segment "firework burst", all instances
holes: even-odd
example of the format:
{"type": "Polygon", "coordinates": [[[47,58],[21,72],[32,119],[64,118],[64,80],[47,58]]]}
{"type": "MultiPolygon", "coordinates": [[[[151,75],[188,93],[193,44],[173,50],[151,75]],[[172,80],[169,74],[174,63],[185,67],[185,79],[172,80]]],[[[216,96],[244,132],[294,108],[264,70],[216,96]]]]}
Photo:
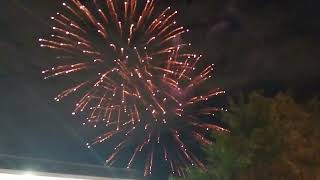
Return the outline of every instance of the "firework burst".
{"type": "Polygon", "coordinates": [[[198,87],[212,77],[213,64],[199,70],[195,70],[202,56],[190,52],[191,43],[177,43],[176,39],[190,30],[177,25],[175,18],[177,12],[168,7],[164,11],[157,13],[155,0],[148,0],[141,5],[135,0],[94,0],[84,3],[77,0],[70,0],[62,4],[64,10],[51,17],[53,34],[46,38],[39,39],[41,47],[56,50],[59,54],[59,62],[52,68],[42,71],[46,79],[61,76],[66,76],[72,78],[75,85],[63,91],[54,98],[57,102],[74,93],[81,94],[80,98],[76,101],[73,115],[86,116],[81,123],[85,126],[96,128],[103,128],[104,132],[87,144],[88,148],[102,143],[106,143],[115,137],[120,141],[114,146],[114,150],[106,159],[106,164],[113,165],[117,160],[118,155],[126,149],[131,148],[133,152],[127,162],[127,168],[134,166],[136,156],[143,153],[145,158],[144,174],[149,176],[154,168],[155,156],[161,155],[168,165],[173,174],[184,175],[183,168],[189,165],[195,165],[205,169],[203,164],[184,143],[183,138],[192,138],[196,141],[203,144],[212,144],[211,140],[205,136],[205,131],[213,130],[222,131],[226,130],[214,124],[202,122],[200,116],[209,116],[222,108],[199,106],[212,98],[223,93],[221,89],[213,89],[199,94],[198,87]]]}

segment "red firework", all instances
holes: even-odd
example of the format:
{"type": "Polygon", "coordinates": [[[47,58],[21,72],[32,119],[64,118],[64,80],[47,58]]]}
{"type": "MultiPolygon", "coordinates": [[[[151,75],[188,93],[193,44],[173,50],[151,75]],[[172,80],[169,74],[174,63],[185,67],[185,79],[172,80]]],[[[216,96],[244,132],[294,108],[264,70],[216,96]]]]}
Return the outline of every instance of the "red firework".
{"type": "Polygon", "coordinates": [[[72,87],[63,91],[55,97],[56,102],[74,93],[81,94],[81,98],[75,103],[75,108],[72,114],[84,114],[88,116],[82,124],[94,128],[103,126],[106,131],[87,144],[88,148],[107,141],[115,137],[122,139],[114,148],[114,152],[107,158],[106,163],[111,166],[117,160],[117,156],[124,148],[132,148],[133,152],[127,163],[127,168],[131,168],[138,153],[146,151],[145,175],[151,174],[154,165],[155,147],[159,147],[173,174],[184,175],[183,168],[189,165],[196,165],[205,170],[204,165],[192,152],[183,141],[181,133],[187,134],[195,140],[203,144],[211,144],[211,140],[205,137],[204,132],[210,130],[227,131],[212,123],[203,123],[199,117],[205,115],[209,116],[222,108],[198,106],[213,97],[225,93],[219,89],[212,89],[199,95],[194,95],[198,87],[211,77],[213,65],[209,65],[201,71],[195,70],[201,56],[190,52],[190,43],[177,43],[176,39],[190,30],[178,26],[174,19],[177,13],[169,7],[157,14],[155,0],[147,0],[144,6],[139,6],[137,0],[93,0],[85,4],[77,0],[71,0],[63,4],[64,13],[59,12],[51,18],[54,25],[52,29],[54,33],[50,37],[39,39],[40,46],[55,50],[60,53],[58,65],[42,72],[45,76],[45,79],[58,76],[64,76],[73,77],[77,83],[72,87]],[[169,142],[161,141],[163,133],[172,137],[166,141],[171,141],[173,148],[166,147],[169,142]]]}

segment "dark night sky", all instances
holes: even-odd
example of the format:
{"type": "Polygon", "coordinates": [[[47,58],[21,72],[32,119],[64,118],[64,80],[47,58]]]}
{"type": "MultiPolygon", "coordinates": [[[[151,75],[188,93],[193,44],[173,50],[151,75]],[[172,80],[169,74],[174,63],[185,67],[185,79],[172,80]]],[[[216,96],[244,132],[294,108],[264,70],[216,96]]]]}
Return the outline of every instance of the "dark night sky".
{"type": "MultiPolygon", "coordinates": [[[[216,78],[213,82],[226,89],[231,94],[261,89],[271,93],[281,90],[292,90],[297,97],[307,97],[313,95],[319,95],[320,58],[320,31],[319,10],[316,1],[300,1],[234,0],[225,1],[221,0],[174,0],[176,8],[180,11],[179,21],[192,29],[187,38],[191,39],[195,47],[203,53],[207,61],[216,64],[216,78]]],[[[70,115],[71,109],[67,103],[57,104],[53,102],[53,98],[56,94],[62,88],[58,81],[43,81],[40,72],[46,67],[50,58],[43,50],[37,47],[37,38],[45,35],[49,27],[46,23],[49,18],[60,6],[56,0],[0,0],[0,126],[0,153],[10,154],[84,163],[99,163],[101,159],[96,153],[85,148],[83,144],[86,140],[79,123],[70,115]]]]}

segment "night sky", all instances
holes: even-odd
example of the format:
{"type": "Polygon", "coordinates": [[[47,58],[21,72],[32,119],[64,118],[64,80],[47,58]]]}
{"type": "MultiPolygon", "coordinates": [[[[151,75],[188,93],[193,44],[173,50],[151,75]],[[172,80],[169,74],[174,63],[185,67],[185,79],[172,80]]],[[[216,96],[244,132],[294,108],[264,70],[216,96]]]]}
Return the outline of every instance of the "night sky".
{"type": "MultiPolygon", "coordinates": [[[[216,65],[215,79],[211,82],[227,90],[227,95],[235,95],[256,90],[264,90],[268,95],[280,91],[289,91],[302,100],[315,95],[319,95],[320,63],[320,18],[319,4],[314,1],[244,0],[172,0],[179,12],[178,21],[192,30],[186,38],[192,42],[194,47],[204,54],[205,60],[216,65]]],[[[49,55],[38,46],[37,39],[49,32],[48,18],[60,8],[59,0],[0,0],[0,127],[0,153],[71,162],[101,164],[105,158],[92,150],[87,149],[84,145],[86,141],[85,131],[71,114],[72,108],[69,103],[54,103],[53,98],[64,87],[59,81],[42,79],[41,70],[47,68],[50,60],[49,55]]],[[[161,5],[167,5],[168,0],[164,0],[161,5]]]]}

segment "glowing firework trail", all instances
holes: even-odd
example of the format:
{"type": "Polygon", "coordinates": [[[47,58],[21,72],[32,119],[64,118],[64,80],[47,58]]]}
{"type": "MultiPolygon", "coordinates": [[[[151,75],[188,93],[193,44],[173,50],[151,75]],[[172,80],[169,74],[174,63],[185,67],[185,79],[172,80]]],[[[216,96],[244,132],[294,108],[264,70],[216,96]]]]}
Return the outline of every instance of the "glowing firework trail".
{"type": "Polygon", "coordinates": [[[207,145],[211,145],[212,143],[213,142],[207,139],[201,134],[197,132],[192,132],[193,135],[195,139],[203,144],[207,145]]]}
{"type": "Polygon", "coordinates": [[[43,71],[44,79],[65,76],[72,79],[75,84],[63,91],[55,97],[56,102],[76,93],[82,96],[76,103],[72,115],[80,114],[81,117],[86,116],[81,124],[95,128],[104,127],[106,132],[86,144],[89,148],[112,139],[122,139],[114,146],[114,150],[105,162],[110,165],[116,163],[118,155],[125,149],[133,148],[133,153],[127,163],[127,168],[134,166],[134,160],[141,151],[150,152],[141,154],[146,154],[145,175],[150,175],[156,166],[155,156],[159,153],[153,149],[162,149],[165,160],[173,173],[184,174],[182,168],[191,165],[196,165],[205,170],[204,164],[192,153],[192,145],[189,149],[178,132],[184,134],[185,138],[191,138],[204,144],[211,144],[211,142],[201,130],[211,130],[228,131],[215,124],[201,121],[200,115],[210,115],[215,112],[224,109],[213,107],[198,107],[197,105],[225,92],[218,89],[214,89],[204,92],[199,92],[200,86],[212,77],[213,65],[209,65],[202,70],[196,71],[196,67],[202,56],[190,52],[191,43],[174,44],[175,39],[189,31],[186,27],[178,26],[175,20],[177,12],[168,7],[157,15],[156,0],[147,0],[143,6],[135,0],[90,0],[85,3],[79,0],[70,0],[61,4],[64,10],[51,17],[53,34],[46,38],[39,38],[40,47],[51,49],[59,53],[58,63],[53,67],[43,71]]]}

